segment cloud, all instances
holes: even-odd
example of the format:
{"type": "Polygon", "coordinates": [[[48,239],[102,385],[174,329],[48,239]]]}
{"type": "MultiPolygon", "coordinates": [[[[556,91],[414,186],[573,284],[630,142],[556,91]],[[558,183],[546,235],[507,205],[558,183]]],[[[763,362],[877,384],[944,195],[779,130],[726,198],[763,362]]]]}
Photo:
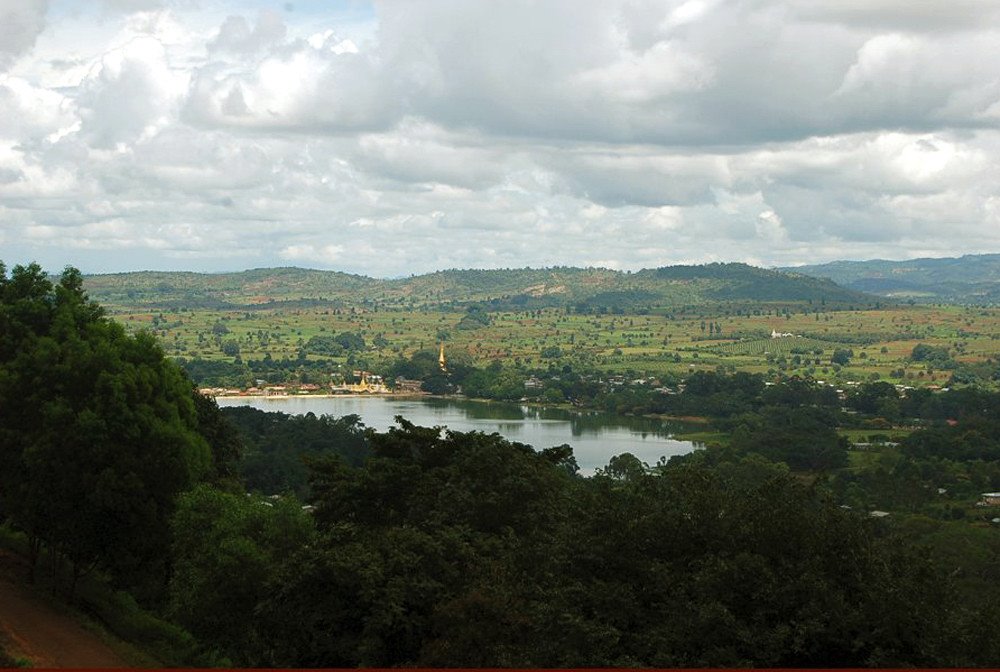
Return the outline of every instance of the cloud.
{"type": "Polygon", "coordinates": [[[77,122],[73,112],[73,102],[57,91],[35,86],[21,78],[8,76],[0,79],[0,138],[5,138],[28,144],[34,144],[51,135],[73,126],[77,122]]]}
{"type": "Polygon", "coordinates": [[[822,0],[798,0],[788,3],[791,10],[799,18],[810,21],[833,22],[854,28],[866,30],[905,30],[919,32],[939,33],[943,30],[964,31],[990,25],[1000,12],[1000,8],[990,0],[952,0],[947,3],[925,2],[915,2],[911,0],[840,0],[833,2],[822,0]]]}
{"type": "Polygon", "coordinates": [[[101,3],[107,10],[126,13],[156,9],[161,8],[164,4],[163,0],[100,0],[101,3]]]}
{"type": "Polygon", "coordinates": [[[187,77],[173,70],[169,65],[165,45],[153,36],[135,37],[121,47],[105,53],[84,80],[80,83],[76,97],[82,123],[81,132],[93,147],[105,149],[115,147],[118,143],[135,141],[145,134],[154,132],[155,126],[169,124],[177,101],[186,89],[187,77]]]}
{"type": "Polygon", "coordinates": [[[154,266],[211,270],[292,263],[389,276],[446,267],[599,264],[622,268],[717,260],[780,264],[871,256],[902,257],[915,252],[949,254],[1000,249],[1000,49],[992,3],[964,0],[943,4],[879,0],[830,3],[811,0],[635,0],[480,3],[410,0],[233,15],[231,3],[110,0],[69,13],[36,2],[0,0],[0,26],[20,25],[15,37],[0,41],[0,222],[6,255],[105,271],[154,266]]]}
{"type": "Polygon", "coordinates": [[[300,263],[319,264],[327,266],[341,262],[344,249],[341,245],[328,244],[323,246],[307,245],[291,245],[284,248],[279,254],[280,258],[300,263]]]}
{"type": "Polygon", "coordinates": [[[45,19],[48,8],[48,0],[0,0],[0,72],[10,66],[17,58],[26,53],[33,47],[37,38],[45,26],[45,19]]]}
{"type": "Polygon", "coordinates": [[[240,53],[254,53],[268,46],[281,43],[285,38],[287,30],[280,14],[274,11],[263,10],[259,15],[256,24],[251,28],[250,24],[243,16],[231,15],[225,20],[216,36],[207,46],[210,51],[217,51],[240,53]]]}
{"type": "Polygon", "coordinates": [[[182,114],[187,121],[205,126],[311,133],[329,133],[384,129],[397,117],[399,103],[382,84],[383,76],[370,56],[347,50],[338,51],[310,46],[306,41],[292,46],[276,49],[250,67],[225,67],[218,63],[211,63],[193,72],[193,82],[182,114]]]}

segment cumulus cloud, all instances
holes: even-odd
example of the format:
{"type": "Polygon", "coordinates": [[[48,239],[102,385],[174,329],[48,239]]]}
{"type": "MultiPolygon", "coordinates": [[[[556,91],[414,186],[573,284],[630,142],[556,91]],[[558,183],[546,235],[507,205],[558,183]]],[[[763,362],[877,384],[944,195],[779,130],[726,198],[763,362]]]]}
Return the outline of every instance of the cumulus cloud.
{"type": "Polygon", "coordinates": [[[274,11],[264,10],[258,16],[256,24],[252,27],[244,16],[236,15],[231,15],[223,23],[214,39],[208,45],[208,50],[241,53],[254,53],[268,46],[282,42],[286,35],[287,30],[280,14],[274,11]]]}
{"type": "Polygon", "coordinates": [[[82,123],[81,133],[87,137],[92,146],[100,148],[114,147],[118,143],[135,141],[145,133],[155,133],[155,125],[166,125],[172,122],[173,109],[179,96],[186,90],[186,76],[171,69],[167,59],[165,46],[154,37],[137,37],[124,45],[105,54],[79,86],[76,98],[82,123]]]}
{"type": "Polygon", "coordinates": [[[48,8],[48,0],[0,0],[0,72],[7,68],[15,59],[29,51],[33,47],[38,36],[45,27],[45,19],[48,8]]]}
{"type": "Polygon", "coordinates": [[[927,2],[915,2],[911,0],[840,0],[833,2],[822,0],[797,0],[789,3],[790,9],[800,18],[813,21],[834,22],[862,30],[903,30],[938,33],[944,30],[963,30],[976,29],[989,24],[1000,14],[1000,7],[990,0],[951,0],[947,3],[927,2]]]}
{"type": "Polygon", "coordinates": [[[750,0],[637,0],[471,3],[442,0],[391,0],[304,12],[266,9],[252,15],[232,14],[231,3],[113,0],[54,19],[39,0],[0,0],[0,227],[7,253],[57,266],[75,262],[91,270],[163,267],[214,269],[293,263],[391,276],[446,267],[575,264],[634,268],[684,262],[735,260],[781,264],[876,256],[960,253],[1000,249],[1000,51],[994,2],[971,0],[942,4],[886,0],[750,0]]]}
{"type": "Polygon", "coordinates": [[[105,8],[112,11],[129,13],[139,11],[155,9],[162,7],[164,3],[163,0],[99,0],[105,8]]]}

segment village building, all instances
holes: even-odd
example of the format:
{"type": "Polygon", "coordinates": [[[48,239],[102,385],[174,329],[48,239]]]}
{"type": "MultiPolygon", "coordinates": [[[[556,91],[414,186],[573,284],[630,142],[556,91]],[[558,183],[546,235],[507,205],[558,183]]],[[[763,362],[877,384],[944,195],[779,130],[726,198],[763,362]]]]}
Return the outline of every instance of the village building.
{"type": "Polygon", "coordinates": [[[534,376],[532,376],[525,380],[523,384],[525,389],[542,389],[544,385],[543,381],[534,376]]]}
{"type": "Polygon", "coordinates": [[[363,370],[352,371],[354,378],[361,379],[356,383],[331,384],[331,393],[336,394],[379,394],[389,392],[382,377],[363,370]]]}
{"type": "Polygon", "coordinates": [[[399,378],[395,378],[394,392],[398,394],[417,394],[422,393],[422,381],[413,379],[399,378]]]}
{"type": "Polygon", "coordinates": [[[1000,506],[1000,492],[988,492],[981,494],[981,498],[979,502],[977,502],[977,506],[1000,506]]]}

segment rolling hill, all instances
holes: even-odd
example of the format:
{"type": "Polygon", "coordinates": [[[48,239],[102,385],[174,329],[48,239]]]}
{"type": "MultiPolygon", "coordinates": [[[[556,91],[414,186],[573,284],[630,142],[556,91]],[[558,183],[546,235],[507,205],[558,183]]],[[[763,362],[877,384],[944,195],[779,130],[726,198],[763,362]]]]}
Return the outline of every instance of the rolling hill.
{"type": "Polygon", "coordinates": [[[957,258],[924,258],[902,261],[875,260],[863,261],[837,261],[825,264],[779,269],[785,271],[828,279],[853,290],[901,300],[910,299],[921,302],[940,302],[970,304],[1000,304],[1000,254],[964,255],[957,258]]]}
{"type": "Polygon", "coordinates": [[[334,306],[377,305],[385,307],[407,307],[429,305],[458,307],[478,302],[488,309],[535,308],[570,305],[582,310],[625,308],[649,308],[731,302],[766,302],[771,303],[811,301],[833,304],[870,305],[878,298],[803,274],[785,273],[735,263],[697,266],[672,266],[630,273],[605,269],[560,267],[543,269],[449,270],[397,279],[378,279],[338,272],[291,268],[257,269],[234,273],[204,274],[185,272],[142,272],[86,276],[87,291],[95,299],[114,308],[168,309],[172,308],[257,309],[281,306],[329,305],[334,306]]]}

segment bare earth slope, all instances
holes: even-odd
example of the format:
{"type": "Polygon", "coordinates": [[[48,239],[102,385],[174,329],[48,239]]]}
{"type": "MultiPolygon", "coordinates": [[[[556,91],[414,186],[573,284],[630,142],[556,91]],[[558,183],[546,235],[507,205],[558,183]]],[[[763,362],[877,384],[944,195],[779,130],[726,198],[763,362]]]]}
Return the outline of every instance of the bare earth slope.
{"type": "Polygon", "coordinates": [[[61,613],[32,594],[30,590],[11,578],[12,572],[20,569],[16,560],[0,550],[0,635],[11,656],[28,659],[33,667],[52,668],[128,667],[127,663],[118,656],[95,634],[85,629],[69,616],[61,613]]]}

